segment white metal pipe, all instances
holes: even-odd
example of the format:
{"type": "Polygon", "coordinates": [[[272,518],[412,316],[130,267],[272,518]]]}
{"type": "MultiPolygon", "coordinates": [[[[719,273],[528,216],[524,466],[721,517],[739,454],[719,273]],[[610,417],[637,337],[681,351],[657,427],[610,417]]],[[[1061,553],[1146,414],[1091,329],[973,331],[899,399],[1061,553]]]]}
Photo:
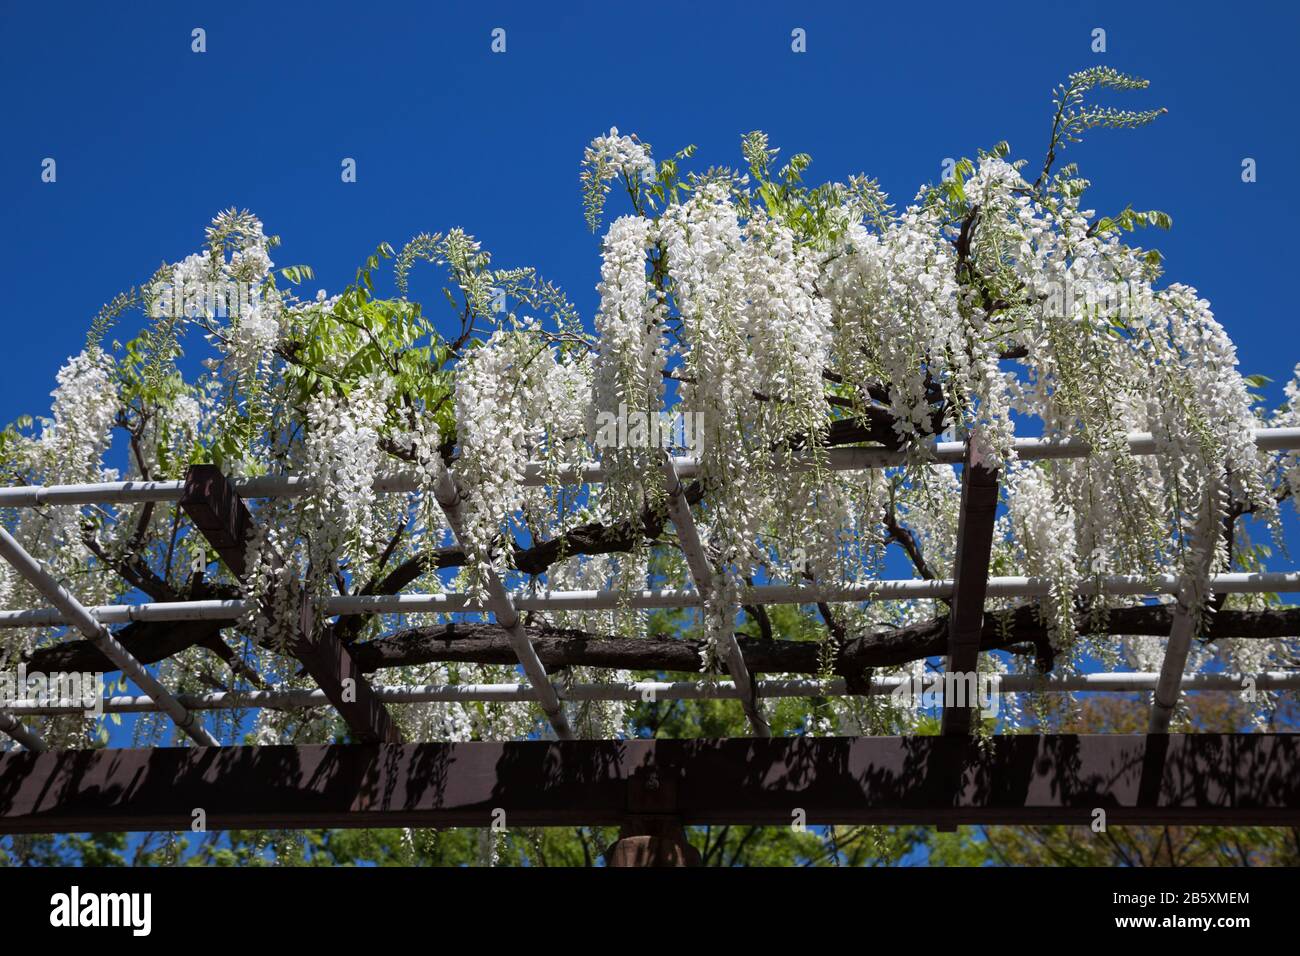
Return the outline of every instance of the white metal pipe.
{"type": "MultiPolygon", "coordinates": [[[[744,603],[775,604],[851,603],[861,601],[942,598],[952,595],[952,579],[902,579],[873,581],[851,586],[806,587],[791,585],[758,585],[741,593],[744,603]]],[[[516,611],[566,611],[700,607],[699,593],[693,589],[650,589],[637,591],[589,590],[523,592],[511,596],[516,611]]],[[[488,613],[489,606],[460,594],[343,595],[325,599],[318,608],[323,615],[407,614],[422,613],[488,613]]],[[[137,621],[237,620],[251,605],[245,600],[214,600],[93,606],[85,609],[101,624],[119,624],[137,621]]],[[[1211,575],[1209,588],[1218,593],[1300,593],[1300,572],[1261,572],[1211,575]]],[[[1100,589],[1092,579],[1082,583],[1077,593],[1144,596],[1178,593],[1179,579],[1171,574],[1152,577],[1113,576],[1102,579],[1100,589]]],[[[1051,585],[1047,579],[1023,577],[991,577],[988,586],[989,597],[1006,598],[1048,595],[1051,585]]],[[[55,627],[72,622],[56,608],[41,609],[0,611],[0,627],[55,627]]]]}
{"type": "Polygon", "coordinates": [[[184,481],[138,481],[59,485],[53,486],[17,486],[0,489],[0,507],[33,507],[47,505],[124,504],[158,501],[178,501],[182,493],[184,481]]]}
{"type": "MultiPolygon", "coordinates": [[[[547,716],[559,739],[572,739],[573,735],[563,711],[561,701],[538,655],[521,623],[511,595],[496,573],[490,568],[485,571],[485,587],[488,598],[488,607],[497,622],[505,631],[515,651],[520,664],[533,688],[538,702],[547,716]]],[[[458,542],[466,544],[465,526],[461,503],[461,493],[450,470],[446,467],[441,458],[434,457],[437,474],[434,490],[435,496],[458,542]]]]}
{"type": "MultiPolygon", "coordinates": [[[[0,508],[46,505],[74,505],[179,501],[184,481],[138,481],[0,488],[0,508]]],[[[861,470],[898,465],[905,460],[905,453],[878,448],[826,448],[826,466],[832,470],[861,470]]],[[[265,476],[231,479],[236,491],[244,498],[300,496],[312,491],[312,479],[298,476],[265,476]]],[[[1017,456],[1025,460],[1075,458],[1086,457],[1091,449],[1082,439],[1019,438],[1012,443],[1017,456]]],[[[563,484],[599,483],[606,477],[598,463],[554,469],[535,461],[526,466],[524,484],[538,486],[557,481],[563,484]]],[[[1262,451],[1300,450],[1300,428],[1268,428],[1255,431],[1255,442],[1262,451]]],[[[420,487],[412,474],[393,474],[376,479],[374,489],[381,493],[411,493],[420,487]]],[[[964,456],[964,442],[937,442],[932,447],[933,459],[940,463],[959,463],[964,456]]],[[[1157,454],[1158,443],[1151,433],[1137,432],[1128,435],[1129,450],[1136,455],[1157,454]]],[[[672,460],[680,478],[687,479],[698,475],[699,461],[688,457],[677,457],[672,460]]],[[[794,468],[808,467],[806,460],[796,457],[794,468]]]]}
{"type": "Polygon", "coordinates": [[[1184,670],[1190,649],[1194,627],[1193,616],[1181,605],[1175,610],[1174,618],[1150,712],[1148,733],[1159,734],[1168,732],[1172,716],[1179,699],[1184,670]]]}
{"type": "Polygon", "coordinates": [[[218,742],[201,725],[113,635],[104,624],[97,621],[77,599],[42,567],[5,528],[0,527],[0,555],[47,599],[74,626],[142,689],[159,702],[162,708],[175,722],[180,729],[198,743],[205,746],[219,746],[218,742]]]}
{"type": "Polygon", "coordinates": [[[1173,612],[1173,618],[1157,685],[1154,693],[1149,719],[1148,733],[1159,734],[1168,732],[1172,716],[1180,696],[1180,689],[1195,630],[1195,619],[1186,603],[1185,591],[1179,598],[1173,612]]]}
{"type": "Polygon", "coordinates": [[[0,731],[5,733],[31,751],[42,752],[49,749],[47,744],[40,735],[28,728],[17,719],[7,712],[0,710],[0,731]]]}
{"type": "MultiPolygon", "coordinates": [[[[1150,672],[1113,672],[1050,677],[1019,675],[990,675],[989,692],[996,694],[1102,692],[1119,693],[1150,692],[1157,687],[1160,675],[1150,672]]],[[[644,681],[619,683],[573,685],[558,692],[563,701],[626,701],[696,699],[733,699],[740,696],[733,681],[679,682],[644,681]]],[[[377,697],[387,704],[467,702],[525,702],[535,700],[535,691],[527,683],[373,687],[377,697]]],[[[296,689],[223,692],[180,696],[180,700],[191,710],[273,709],[292,710],[330,706],[323,690],[296,689]]],[[[1190,675],[1183,682],[1184,690],[1196,692],[1223,692],[1300,690],[1300,672],[1274,671],[1257,674],[1213,673],[1190,675]]],[[[755,689],[759,698],[837,697],[849,695],[843,678],[827,680],[805,679],[756,680],[755,689]]],[[[82,713],[88,709],[84,700],[47,700],[16,699],[0,701],[0,709],[30,717],[82,713]]],[[[104,699],[104,713],[156,712],[161,708],[149,696],[115,696],[104,699]]],[[[886,695],[915,683],[907,676],[874,677],[869,687],[872,695],[886,695]]],[[[922,686],[943,678],[940,674],[927,675],[922,686]]]]}
{"type": "MultiPolygon", "coordinates": [[[[682,484],[672,459],[666,455],[663,467],[666,483],[668,515],[673,524],[698,595],[712,595],[714,591],[714,569],[701,540],[682,484]]],[[[724,613],[726,625],[720,638],[720,649],[726,668],[739,692],[744,711],[756,735],[760,737],[771,737],[771,729],[753,692],[753,682],[734,632],[735,608],[728,608],[724,613]]]]}
{"type": "MultiPolygon", "coordinates": [[[[86,611],[101,624],[124,624],[136,621],[232,621],[241,617],[253,603],[241,600],[235,601],[210,600],[204,601],[152,602],[127,605],[109,605],[87,606],[86,611]]],[[[69,620],[55,608],[0,611],[0,627],[53,627],[69,624],[69,620]]]]}
{"type": "MultiPolygon", "coordinates": [[[[1197,625],[1194,604],[1194,584],[1197,578],[1191,577],[1178,591],[1169,634],[1161,667],[1159,680],[1153,696],[1148,725],[1148,734],[1168,733],[1171,719],[1180,697],[1180,688],[1197,625]]],[[[1198,567],[1193,569],[1194,574],[1205,575],[1211,570],[1212,552],[1200,556],[1198,567]]],[[[1212,501],[1218,490],[1214,483],[1205,490],[1206,505],[1212,501]]],[[[1220,532],[1215,525],[1210,530],[1216,537],[1220,532]]]]}

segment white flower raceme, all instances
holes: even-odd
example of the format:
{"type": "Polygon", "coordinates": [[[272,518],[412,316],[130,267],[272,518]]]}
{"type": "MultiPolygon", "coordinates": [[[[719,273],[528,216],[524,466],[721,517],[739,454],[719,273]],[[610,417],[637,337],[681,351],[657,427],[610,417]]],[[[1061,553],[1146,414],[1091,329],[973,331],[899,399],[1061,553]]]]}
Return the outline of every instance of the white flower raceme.
{"type": "Polygon", "coordinates": [[[734,632],[736,608],[740,602],[740,590],[733,575],[715,574],[712,583],[712,592],[709,596],[704,611],[705,646],[702,663],[704,671],[725,670],[727,661],[726,648],[729,636],[734,632]]]}
{"type": "Polygon", "coordinates": [[[641,217],[625,216],[612,222],[604,243],[601,282],[597,288],[602,300],[594,322],[600,346],[593,367],[593,410],[616,411],[621,403],[633,410],[658,409],[663,395],[662,371],[665,361],[662,324],[663,308],[658,304],[656,290],[647,277],[646,254],[653,243],[652,222],[641,217]]]}
{"type": "Polygon", "coordinates": [[[249,300],[248,305],[230,325],[227,334],[227,353],[233,368],[242,374],[254,374],[266,360],[280,335],[279,310],[279,301],[271,296],[264,297],[260,295],[249,300]]]}
{"type": "Polygon", "coordinates": [[[754,554],[761,523],[763,500],[751,493],[763,474],[771,471],[768,452],[757,429],[762,417],[755,391],[764,387],[750,339],[751,323],[742,232],[735,206],[721,187],[714,183],[680,206],[669,208],[663,222],[662,241],[666,249],[674,299],[682,319],[685,381],[680,390],[679,410],[699,417],[703,424],[701,466],[703,474],[715,484],[716,493],[710,503],[711,542],[723,566],[748,561],[754,554]]]}
{"type": "Polygon", "coordinates": [[[637,178],[654,169],[650,148],[633,137],[620,135],[617,128],[612,127],[607,135],[596,137],[587,148],[584,155],[584,166],[600,179],[612,179],[621,173],[637,178]]]}
{"type": "Polygon", "coordinates": [[[617,128],[611,128],[608,135],[596,137],[585,151],[580,173],[587,221],[593,231],[597,228],[606,198],[610,189],[609,182],[621,178],[630,185],[653,179],[655,166],[649,145],[640,142],[634,137],[619,135],[617,128]]]}
{"type": "Polygon", "coordinates": [[[811,250],[796,247],[794,233],[757,210],[746,223],[741,267],[745,283],[747,348],[754,356],[755,389],[767,395],[766,414],[776,420],[777,430],[810,434],[823,428],[827,413],[822,372],[828,365],[832,340],[832,305],[816,293],[819,266],[811,250]]]}
{"type": "Polygon", "coordinates": [[[229,265],[229,273],[240,281],[246,282],[255,287],[260,286],[268,277],[274,264],[270,258],[264,236],[259,233],[255,239],[247,242],[231,254],[229,265]]]}
{"type": "Polygon", "coordinates": [[[318,575],[328,576],[338,553],[359,553],[375,547],[377,535],[392,529],[375,527],[376,495],[372,485],[378,475],[380,434],[385,419],[391,382],[376,376],[345,396],[320,395],[312,400],[307,410],[308,428],[304,443],[303,471],[315,481],[314,493],[303,501],[299,507],[310,533],[310,564],[318,575]]]}
{"type": "Polygon", "coordinates": [[[900,440],[932,433],[932,393],[935,383],[951,372],[945,368],[949,348],[961,339],[962,322],[959,310],[952,246],[941,237],[934,214],[911,208],[884,236],[871,235],[859,224],[850,230],[841,253],[826,265],[822,288],[834,311],[835,357],[842,376],[852,383],[888,382],[888,403],[900,440]]]}
{"type": "Polygon", "coordinates": [[[1075,518],[1067,502],[1058,502],[1042,469],[1034,464],[1013,467],[1008,477],[1008,503],[1015,539],[1024,556],[1026,566],[1036,576],[1048,578],[1051,589],[1043,604],[1054,647],[1061,649],[1073,643],[1074,629],[1073,599],[1080,580],[1076,547],[1075,518]]]}
{"type": "Polygon", "coordinates": [[[586,437],[586,402],[591,387],[588,363],[559,356],[542,336],[527,326],[520,330],[497,330],[483,346],[469,353],[456,380],[457,435],[463,453],[456,469],[464,497],[468,584],[476,593],[483,582],[478,572],[487,567],[504,573],[509,547],[500,539],[503,528],[526,503],[523,482],[528,461],[538,458],[557,458],[560,451],[575,449],[574,439],[586,437]]]}
{"type": "Polygon", "coordinates": [[[115,385],[109,373],[113,362],[103,353],[82,353],[69,359],[57,375],[58,386],[53,393],[52,420],[40,437],[43,463],[51,483],[71,483],[97,480],[103,473],[102,459],[108,447],[116,412],[115,385]]]}
{"type": "Polygon", "coordinates": [[[164,314],[174,311],[204,323],[223,352],[234,377],[257,376],[281,335],[282,296],[267,283],[274,265],[269,254],[270,242],[260,221],[247,214],[237,215],[227,212],[217,216],[208,230],[209,245],[203,252],[190,255],[170,268],[170,278],[155,290],[155,309],[164,314]]]}
{"type": "Polygon", "coordinates": [[[189,395],[178,395],[172,402],[168,419],[168,425],[176,435],[181,436],[188,440],[192,440],[198,436],[203,419],[204,412],[203,407],[198,399],[189,395]]]}
{"type": "Polygon", "coordinates": [[[625,216],[613,221],[604,242],[601,281],[597,288],[602,300],[594,321],[599,343],[592,365],[592,388],[587,432],[609,473],[608,492],[615,512],[628,513],[639,508],[646,495],[647,480],[657,472],[659,446],[618,440],[620,435],[626,436],[629,421],[658,419],[663,402],[666,353],[663,325],[665,309],[647,275],[647,252],[653,242],[652,222],[641,217],[625,216]]]}
{"type": "MultiPolygon", "coordinates": [[[[104,353],[85,351],[69,359],[57,374],[57,387],[51,394],[53,398],[51,418],[45,421],[38,440],[25,450],[32,476],[37,483],[52,485],[105,481],[116,477],[116,471],[104,466],[118,405],[111,358],[104,353]]],[[[56,572],[63,573],[79,566],[84,561],[83,516],[74,508],[24,509],[19,515],[17,535],[35,554],[53,564],[56,572]]]]}
{"type": "MultiPolygon", "coordinates": [[[[1292,379],[1285,386],[1286,403],[1275,415],[1272,423],[1274,427],[1283,427],[1300,428],[1300,365],[1296,365],[1292,379]]],[[[1285,486],[1289,490],[1293,505],[1300,511],[1300,452],[1291,452],[1282,456],[1282,475],[1285,486]]]]}

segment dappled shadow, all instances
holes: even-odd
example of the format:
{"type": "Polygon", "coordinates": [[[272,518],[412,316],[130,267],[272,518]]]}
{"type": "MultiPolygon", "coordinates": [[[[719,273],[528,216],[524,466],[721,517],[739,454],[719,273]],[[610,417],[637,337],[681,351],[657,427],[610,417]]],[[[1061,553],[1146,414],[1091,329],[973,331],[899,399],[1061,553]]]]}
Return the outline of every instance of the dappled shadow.
{"type": "Polygon", "coordinates": [[[189,829],[201,809],[207,829],[401,825],[478,826],[490,824],[494,810],[504,810],[511,825],[578,820],[614,823],[624,815],[624,788],[619,774],[621,742],[604,740],[594,747],[542,742],[380,745],[334,745],[60,751],[47,753],[13,752],[0,756],[0,832],[72,832],[189,829]]]}
{"type": "Polygon", "coordinates": [[[973,823],[1093,823],[1096,810],[1105,810],[1107,823],[1300,823],[1300,777],[1297,773],[1297,737],[1290,735],[1198,735],[1019,735],[996,737],[984,745],[970,738],[926,737],[695,741],[675,741],[692,752],[680,800],[685,819],[692,823],[790,823],[796,810],[803,809],[808,823],[968,824],[973,823]]]}
{"type": "Polygon", "coordinates": [[[645,818],[672,817],[688,824],[894,823],[899,824],[1089,824],[1102,809],[1108,823],[1300,824],[1300,739],[1293,735],[1111,735],[1008,735],[983,742],[957,737],[800,738],[696,740],[614,740],[281,746],[6,753],[0,756],[0,833],[188,829],[201,809],[207,829],[393,826],[524,826],[613,825],[645,818]]]}

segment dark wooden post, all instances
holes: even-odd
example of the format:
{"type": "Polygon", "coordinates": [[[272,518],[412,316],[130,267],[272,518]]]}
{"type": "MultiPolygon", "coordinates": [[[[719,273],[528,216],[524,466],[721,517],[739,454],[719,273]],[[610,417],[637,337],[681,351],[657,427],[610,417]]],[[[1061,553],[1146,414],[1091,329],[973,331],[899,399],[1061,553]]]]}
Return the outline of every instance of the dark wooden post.
{"type": "Polygon", "coordinates": [[[613,867],[683,867],[700,865],[700,853],[687,841],[684,829],[678,819],[669,817],[657,818],[642,818],[624,825],[620,832],[620,837],[606,852],[606,865],[613,867]]]}
{"type": "MultiPolygon", "coordinates": [[[[999,470],[987,464],[987,454],[981,443],[979,433],[973,431],[969,436],[963,463],[961,495],[953,578],[954,588],[949,617],[948,652],[945,675],[941,733],[947,736],[968,736],[977,718],[978,700],[970,700],[971,695],[979,693],[975,676],[977,670],[998,497],[999,470]],[[966,698],[961,705],[947,699],[950,692],[964,693],[966,698]]],[[[940,824],[939,832],[954,832],[956,825],[940,824]]]]}
{"type": "Polygon", "coordinates": [[[606,864],[612,867],[680,867],[701,865],[700,853],[687,841],[678,806],[680,768],[657,760],[658,752],[651,746],[649,761],[632,772],[627,781],[627,796],[629,815],[622,826],[619,839],[606,851],[606,864]]]}
{"type": "MultiPolygon", "coordinates": [[[[298,628],[292,650],[361,742],[372,743],[402,743],[402,738],[396,724],[345,646],[327,629],[315,628],[314,610],[306,594],[300,594],[298,628]]],[[[246,577],[246,545],[254,527],[253,516],[233,486],[215,464],[192,465],[188,470],[180,504],[192,521],[235,575],[243,581],[246,577]]]]}
{"type": "MultiPolygon", "coordinates": [[[[965,680],[977,670],[990,563],[992,539],[998,500],[999,469],[989,466],[987,452],[983,447],[978,432],[972,432],[968,440],[964,461],[959,518],[954,566],[954,592],[950,609],[947,672],[965,680]]],[[[953,706],[945,699],[942,720],[942,732],[947,735],[969,735],[976,711],[968,699],[965,706],[953,706]]]]}

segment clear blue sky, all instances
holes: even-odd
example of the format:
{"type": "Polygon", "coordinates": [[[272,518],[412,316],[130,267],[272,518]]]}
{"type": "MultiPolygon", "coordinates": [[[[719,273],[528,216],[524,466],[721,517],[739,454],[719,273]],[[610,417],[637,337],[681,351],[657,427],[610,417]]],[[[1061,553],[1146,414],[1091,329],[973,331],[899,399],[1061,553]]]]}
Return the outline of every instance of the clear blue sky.
{"type": "MultiPolygon", "coordinates": [[[[1100,62],[1149,77],[1153,89],[1114,100],[1134,108],[1164,105],[1171,111],[1153,129],[1099,133],[1066,153],[1093,180],[1096,209],[1161,208],[1174,216],[1174,231],[1151,237],[1167,255],[1169,277],[1199,287],[1239,344],[1245,370],[1270,375],[1274,398],[1298,357],[1289,293],[1300,199],[1285,181],[1299,151],[1290,82],[1300,18],[1294,5],[1253,3],[1247,8],[1174,3],[999,3],[945,10],[945,4],[709,3],[77,3],[4,1],[0,18],[0,58],[6,131],[0,162],[6,349],[0,419],[46,410],[54,372],[81,345],[88,319],[112,295],[198,247],[205,223],[224,206],[249,207],[285,240],[276,264],[310,263],[321,285],[337,291],[380,240],[399,245],[418,231],[460,225],[482,239],[501,265],[533,264],[564,287],[588,318],[594,309],[598,243],[582,220],[577,172],[583,146],[610,125],[637,132],[663,155],[693,141],[704,164],[738,162],[739,134],[762,127],[786,150],[813,154],[812,178],[874,175],[902,202],[939,173],[941,162],[1006,138],[1017,156],[1040,162],[1047,133],[1050,89],[1068,73],[1100,62]],[[340,182],[341,158],[358,160],[358,183],[340,182]],[[1258,160],[1258,183],[1241,183],[1242,157],[1258,160]],[[207,29],[207,53],[190,52],[193,27],[207,29]],[[495,26],[508,31],[505,55],[488,49],[495,26]],[[39,181],[44,157],[57,159],[57,183],[39,181]],[[791,53],[790,32],[806,29],[808,53],[791,53]],[[1093,27],[1107,30],[1107,53],[1090,51],[1093,27]]],[[[431,287],[416,285],[437,315],[431,287]]]]}

